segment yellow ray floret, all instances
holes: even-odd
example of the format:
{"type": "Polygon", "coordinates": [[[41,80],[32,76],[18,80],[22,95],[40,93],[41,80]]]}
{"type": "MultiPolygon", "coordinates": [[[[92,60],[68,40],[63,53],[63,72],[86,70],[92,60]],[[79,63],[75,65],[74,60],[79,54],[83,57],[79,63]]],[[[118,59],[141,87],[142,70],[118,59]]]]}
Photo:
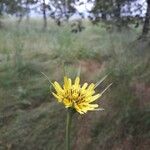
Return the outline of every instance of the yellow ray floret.
{"type": "Polygon", "coordinates": [[[95,84],[91,83],[88,87],[88,85],[87,83],[84,83],[82,87],[80,84],[80,78],[78,77],[77,76],[73,84],[71,80],[71,79],[65,76],[64,79],[64,84],[62,88],[59,83],[55,81],[56,82],[52,83],[53,86],[56,92],[57,93],[52,93],[57,100],[65,105],[66,108],[70,108],[70,107],[74,109],[81,114],[83,114],[87,112],[87,111],[94,110],[99,110],[98,108],[98,104],[94,104],[91,102],[93,102],[99,98],[100,98],[102,94],[98,94],[94,95],[95,93],[95,88],[96,88],[95,84]]]}

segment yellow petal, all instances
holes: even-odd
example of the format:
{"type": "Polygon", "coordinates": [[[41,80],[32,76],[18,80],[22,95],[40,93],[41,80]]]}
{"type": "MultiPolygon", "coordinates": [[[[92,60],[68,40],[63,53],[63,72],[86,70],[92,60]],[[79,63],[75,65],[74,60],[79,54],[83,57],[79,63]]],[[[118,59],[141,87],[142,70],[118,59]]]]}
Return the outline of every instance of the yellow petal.
{"type": "Polygon", "coordinates": [[[52,93],[54,96],[58,101],[58,102],[62,102],[62,98],[54,93],[52,91],[52,93]]]}
{"type": "Polygon", "coordinates": [[[92,110],[96,110],[94,109],[98,107],[98,104],[85,104],[82,106],[82,111],[85,113],[88,111],[92,110]]]}
{"type": "Polygon", "coordinates": [[[68,80],[68,88],[70,89],[72,85],[72,82],[70,78],[68,80]]]}
{"type": "Polygon", "coordinates": [[[69,85],[68,80],[68,79],[65,75],[64,80],[64,89],[67,90],[68,88],[68,83],[69,85]]]}
{"type": "Polygon", "coordinates": [[[81,89],[84,90],[87,88],[88,84],[86,83],[84,83],[81,89]]]}
{"type": "Polygon", "coordinates": [[[84,114],[81,110],[81,109],[75,102],[74,107],[78,113],[79,112],[80,114],[84,114]]]}
{"type": "Polygon", "coordinates": [[[85,91],[85,97],[88,97],[86,98],[93,96],[91,95],[95,94],[95,91],[93,90],[91,91],[85,91]]]}
{"type": "Polygon", "coordinates": [[[72,102],[69,100],[65,98],[64,100],[63,98],[63,103],[65,104],[65,108],[66,106],[67,108],[72,106],[72,102]]]}
{"type": "Polygon", "coordinates": [[[74,85],[76,89],[77,88],[79,87],[80,79],[79,77],[76,77],[74,85]]]}
{"type": "Polygon", "coordinates": [[[89,104],[89,107],[92,108],[96,108],[100,105],[96,104],[89,104]]]}
{"type": "Polygon", "coordinates": [[[88,111],[88,104],[86,103],[82,103],[77,105],[80,111],[80,112],[85,113],[88,111]]]}
{"type": "Polygon", "coordinates": [[[55,81],[53,85],[56,91],[62,93],[63,93],[63,89],[61,87],[58,82],[55,81]]]}
{"type": "Polygon", "coordinates": [[[102,94],[97,94],[93,96],[91,96],[91,97],[87,99],[89,103],[90,103],[98,99],[101,95],[102,94]]]}
{"type": "Polygon", "coordinates": [[[91,83],[87,89],[87,91],[95,90],[94,89],[95,85],[92,83],[91,83]]]}

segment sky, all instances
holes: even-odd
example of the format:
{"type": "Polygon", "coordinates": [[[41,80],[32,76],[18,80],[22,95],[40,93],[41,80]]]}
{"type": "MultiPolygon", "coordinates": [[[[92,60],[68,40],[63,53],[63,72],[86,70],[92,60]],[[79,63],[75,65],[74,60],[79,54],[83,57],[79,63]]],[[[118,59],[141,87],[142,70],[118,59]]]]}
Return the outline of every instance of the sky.
{"type": "MultiPolygon", "coordinates": [[[[147,6],[146,0],[137,0],[131,4],[131,11],[134,13],[132,15],[134,16],[138,14],[138,15],[143,16],[145,15],[147,6]],[[136,8],[137,10],[138,4],[141,4],[142,6],[142,12],[138,11],[135,12],[136,8]]],[[[128,15],[128,13],[127,13],[123,15],[128,15]]],[[[127,6],[123,7],[126,9],[125,7],[127,6]]]]}
{"type": "MultiPolygon", "coordinates": [[[[84,13],[85,17],[86,16],[88,15],[87,11],[91,10],[93,6],[93,4],[91,3],[86,2],[89,0],[79,0],[79,2],[77,2],[77,6],[75,6],[80,13],[84,13]],[[81,5],[78,4],[80,3],[83,2],[83,4],[81,5]]],[[[31,13],[31,17],[42,16],[42,14],[37,13],[33,11],[31,13]]],[[[49,2],[49,0],[45,0],[45,3],[48,4],[49,2]]],[[[43,0],[40,1],[42,2],[43,0]]]]}
{"type": "MultiPolygon", "coordinates": [[[[138,14],[139,15],[144,16],[145,14],[147,5],[146,4],[146,0],[137,0],[136,2],[132,3],[131,8],[131,9],[133,13],[132,15],[134,16],[138,14]],[[142,4],[143,5],[143,9],[142,12],[136,12],[133,10],[135,10],[138,8],[135,6],[139,4],[142,4]]],[[[86,10],[91,10],[93,6],[93,4],[91,3],[86,2],[89,0],[79,0],[79,2],[77,2],[77,6],[76,7],[79,12],[84,13],[85,17],[86,16],[88,15],[88,11],[86,10]],[[78,4],[80,3],[83,2],[83,4],[81,5],[78,4]]],[[[33,17],[37,16],[41,16],[40,14],[33,12],[31,12],[31,16],[33,17]]],[[[49,0],[46,0],[45,1],[48,5],[49,0]]],[[[123,13],[123,15],[128,15],[127,13],[123,13]]],[[[126,9],[126,6],[124,6],[123,9],[126,9]]],[[[77,17],[78,17],[77,13],[76,16],[77,17]]]]}

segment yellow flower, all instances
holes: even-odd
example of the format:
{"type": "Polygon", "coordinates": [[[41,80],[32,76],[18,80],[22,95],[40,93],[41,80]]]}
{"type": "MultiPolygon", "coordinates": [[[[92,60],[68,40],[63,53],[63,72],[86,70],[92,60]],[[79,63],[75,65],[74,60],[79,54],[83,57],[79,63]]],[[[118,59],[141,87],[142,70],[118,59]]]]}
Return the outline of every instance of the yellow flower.
{"type": "Polygon", "coordinates": [[[83,114],[87,112],[87,111],[94,110],[100,110],[96,108],[98,108],[98,104],[93,104],[94,101],[101,97],[102,94],[103,93],[94,95],[95,93],[95,91],[96,85],[92,83],[88,86],[87,82],[86,84],[85,82],[81,87],[80,82],[80,78],[78,77],[77,76],[74,83],[72,83],[71,79],[65,76],[64,79],[64,84],[62,88],[59,83],[55,81],[56,82],[52,83],[53,86],[56,91],[56,93],[52,93],[57,100],[65,105],[66,108],[72,108],[74,109],[81,114],[83,114]]]}

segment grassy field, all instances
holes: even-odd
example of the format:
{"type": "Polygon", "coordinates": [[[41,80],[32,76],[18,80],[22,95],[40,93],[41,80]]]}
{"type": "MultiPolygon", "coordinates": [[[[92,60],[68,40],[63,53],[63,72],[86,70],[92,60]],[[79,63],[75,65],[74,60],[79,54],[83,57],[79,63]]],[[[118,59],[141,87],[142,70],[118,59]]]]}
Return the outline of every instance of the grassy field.
{"type": "Polygon", "coordinates": [[[70,33],[71,29],[69,25],[65,25],[58,27],[54,24],[50,22],[47,31],[42,31],[42,26],[40,21],[33,21],[28,24],[24,22],[19,26],[13,21],[4,20],[3,23],[6,26],[0,30],[0,150],[65,150],[64,138],[65,134],[65,126],[66,112],[64,108],[55,101],[50,91],[50,85],[47,79],[43,76],[41,72],[45,73],[51,81],[55,80],[61,82],[65,71],[67,75],[73,78],[76,76],[79,67],[81,67],[81,78],[82,82],[86,81],[91,82],[97,82],[108,73],[109,76],[103,84],[96,90],[101,91],[107,85],[113,81],[113,85],[102,98],[98,103],[106,110],[102,112],[91,112],[85,115],[76,115],[73,121],[72,146],[73,150],[128,150],[150,150],[150,45],[149,41],[136,40],[140,33],[138,29],[132,28],[118,32],[115,29],[107,31],[103,24],[94,26],[86,22],[84,31],[77,34],[70,33]]]}

